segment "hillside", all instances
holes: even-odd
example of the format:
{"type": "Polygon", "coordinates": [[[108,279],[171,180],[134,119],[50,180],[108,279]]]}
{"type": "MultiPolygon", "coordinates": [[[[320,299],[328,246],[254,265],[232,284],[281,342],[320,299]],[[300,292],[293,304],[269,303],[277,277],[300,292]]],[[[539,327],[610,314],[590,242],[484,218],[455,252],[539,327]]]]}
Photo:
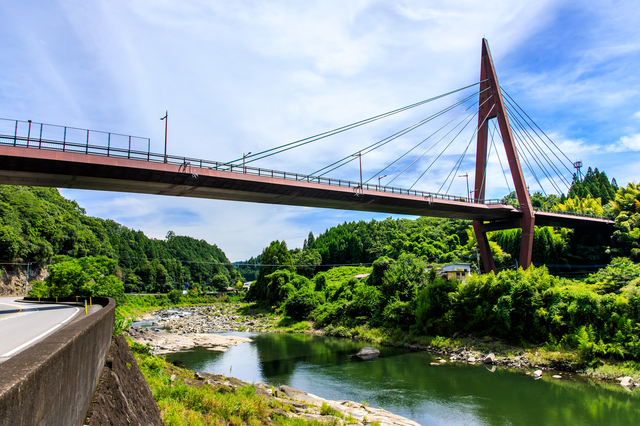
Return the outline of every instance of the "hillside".
{"type": "Polygon", "coordinates": [[[13,186],[0,187],[0,260],[4,265],[5,274],[26,268],[23,264],[31,262],[30,269],[40,269],[61,255],[76,258],[91,256],[104,256],[117,260],[116,275],[125,283],[125,292],[167,292],[184,284],[197,284],[204,289],[221,288],[236,282],[239,276],[221,249],[202,240],[176,235],[170,230],[164,240],[149,238],[143,232],[130,229],[112,220],[106,220],[86,215],[86,211],[76,203],[61,196],[57,189],[13,186]]]}

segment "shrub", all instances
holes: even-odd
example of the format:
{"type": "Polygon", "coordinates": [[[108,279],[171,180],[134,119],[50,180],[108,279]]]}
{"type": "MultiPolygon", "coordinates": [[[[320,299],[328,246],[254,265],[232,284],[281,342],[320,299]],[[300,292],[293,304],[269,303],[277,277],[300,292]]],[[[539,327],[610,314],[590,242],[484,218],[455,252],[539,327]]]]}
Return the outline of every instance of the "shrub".
{"type": "Polygon", "coordinates": [[[324,297],[322,293],[313,291],[308,287],[303,287],[289,295],[284,304],[284,307],[286,314],[297,320],[302,320],[309,316],[310,313],[324,302],[324,297]]]}

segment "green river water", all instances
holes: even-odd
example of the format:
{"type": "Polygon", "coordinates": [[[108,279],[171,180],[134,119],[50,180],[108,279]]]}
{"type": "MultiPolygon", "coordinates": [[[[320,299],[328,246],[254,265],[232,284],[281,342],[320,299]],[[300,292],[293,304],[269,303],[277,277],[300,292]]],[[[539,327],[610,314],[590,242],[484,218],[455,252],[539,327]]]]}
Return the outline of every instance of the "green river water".
{"type": "Polygon", "coordinates": [[[394,413],[414,420],[424,425],[640,425],[640,390],[629,392],[616,385],[606,386],[582,380],[533,379],[521,371],[509,371],[498,368],[492,372],[490,366],[449,363],[436,367],[429,366],[436,356],[422,352],[411,352],[400,348],[379,347],[381,353],[378,358],[364,361],[352,356],[362,347],[370,344],[347,339],[291,334],[225,333],[252,338],[253,342],[239,345],[221,353],[199,348],[193,351],[167,355],[167,361],[181,360],[187,368],[197,371],[226,374],[249,382],[262,382],[276,386],[288,385],[327,399],[338,400],[366,401],[370,406],[383,408],[394,413]]]}

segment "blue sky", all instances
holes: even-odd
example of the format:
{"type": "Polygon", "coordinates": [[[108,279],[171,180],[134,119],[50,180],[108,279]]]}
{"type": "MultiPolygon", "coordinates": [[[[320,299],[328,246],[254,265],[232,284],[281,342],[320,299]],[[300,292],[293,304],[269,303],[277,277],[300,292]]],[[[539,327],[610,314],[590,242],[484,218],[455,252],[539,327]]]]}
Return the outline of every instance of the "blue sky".
{"type": "MultiPolygon", "coordinates": [[[[4,59],[0,91],[0,116],[150,137],[153,152],[163,150],[164,127],[159,118],[169,111],[169,153],[225,161],[311,135],[458,88],[478,81],[481,39],[488,38],[501,84],[571,159],[602,170],[622,184],[636,180],[640,154],[640,8],[632,1],[495,1],[490,3],[469,1],[224,1],[202,0],[162,1],[139,0],[79,1],[26,1],[0,4],[0,53],[4,59]]],[[[258,254],[272,239],[285,239],[290,247],[300,247],[310,230],[317,234],[343,221],[381,219],[387,215],[118,193],[66,190],[62,194],[79,202],[92,215],[111,219],[160,239],[170,230],[218,244],[234,262],[258,254]]],[[[255,164],[264,167],[306,174],[420,119],[429,109],[406,113],[354,131],[333,141],[327,140],[255,164]]],[[[365,178],[376,173],[425,133],[402,139],[362,159],[365,178]]],[[[418,184],[417,189],[437,190],[455,159],[451,156],[418,184]]],[[[508,191],[496,162],[489,161],[494,166],[487,174],[488,197],[500,197],[508,191]]],[[[354,162],[331,175],[357,180],[358,169],[354,162]]],[[[393,184],[408,188],[422,170],[414,170],[393,184]]],[[[449,193],[465,194],[464,179],[455,179],[449,193]]],[[[472,154],[463,163],[458,173],[473,172],[472,154]]],[[[462,151],[469,138],[457,147],[462,151]]],[[[537,189],[528,175],[531,190],[537,189]]]]}

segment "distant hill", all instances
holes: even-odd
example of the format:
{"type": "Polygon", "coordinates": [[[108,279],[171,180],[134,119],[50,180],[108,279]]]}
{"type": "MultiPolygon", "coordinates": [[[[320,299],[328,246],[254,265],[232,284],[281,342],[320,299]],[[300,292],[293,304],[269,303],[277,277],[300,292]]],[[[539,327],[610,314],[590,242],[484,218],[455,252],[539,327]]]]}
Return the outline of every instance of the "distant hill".
{"type": "Polygon", "coordinates": [[[61,196],[57,189],[0,185],[0,261],[6,264],[30,262],[37,262],[42,265],[55,260],[55,256],[64,255],[76,258],[91,255],[104,255],[117,260],[119,269],[116,273],[125,283],[125,292],[167,292],[174,288],[182,288],[184,284],[197,284],[204,289],[222,288],[234,283],[239,279],[239,275],[221,249],[202,240],[176,235],[170,230],[164,240],[149,238],[142,232],[130,229],[114,221],[87,216],[85,210],[76,203],[61,196]]]}

